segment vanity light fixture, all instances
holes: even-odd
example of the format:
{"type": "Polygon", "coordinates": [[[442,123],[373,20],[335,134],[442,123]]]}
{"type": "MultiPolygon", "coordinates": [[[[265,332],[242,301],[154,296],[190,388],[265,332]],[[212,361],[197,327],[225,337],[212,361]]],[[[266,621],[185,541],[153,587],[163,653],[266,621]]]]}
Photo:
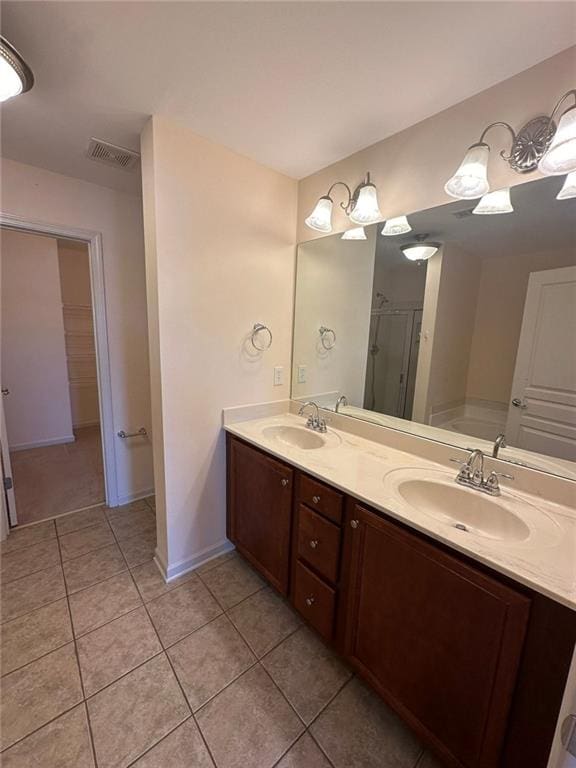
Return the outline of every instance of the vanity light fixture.
{"type": "Polygon", "coordinates": [[[313,211],[305,220],[307,226],[317,231],[328,233],[332,231],[332,224],[331,219],[333,207],[333,200],[331,196],[333,189],[339,185],[344,187],[347,193],[347,200],[339,204],[353,223],[363,226],[374,223],[382,219],[382,215],[378,205],[376,186],[371,182],[369,173],[367,173],[365,180],[352,192],[349,186],[344,182],[339,181],[332,184],[326,195],[320,197],[313,211]]]}
{"type": "Polygon", "coordinates": [[[366,240],[367,238],[365,232],[364,227],[358,227],[346,231],[343,233],[341,239],[344,240],[366,240]]]}
{"type": "Polygon", "coordinates": [[[2,36],[0,36],[0,103],[7,100],[31,89],[34,83],[33,73],[17,50],[2,36]]]}
{"type": "Polygon", "coordinates": [[[482,197],[472,212],[473,214],[482,215],[504,214],[513,212],[514,210],[510,200],[510,188],[503,188],[486,194],[482,197]]]}
{"type": "Polygon", "coordinates": [[[556,197],[559,200],[563,200],[572,198],[576,198],[576,171],[573,171],[566,176],[564,183],[560,191],[556,197]]]}
{"type": "Polygon", "coordinates": [[[441,245],[440,243],[436,242],[427,241],[428,234],[416,235],[415,242],[408,243],[400,246],[400,249],[406,258],[412,261],[421,262],[428,260],[437,252],[441,245]]]}
{"type": "Polygon", "coordinates": [[[559,175],[576,170],[576,103],[563,113],[557,129],[554,119],[559,109],[566,99],[572,97],[576,100],[576,90],[570,90],[563,95],[554,107],[550,116],[539,116],[528,121],[517,134],[508,123],[500,121],[492,123],[484,129],[478,142],[469,147],[463,161],[453,176],[449,179],[444,188],[447,194],[458,199],[473,199],[487,194],[490,190],[487,175],[487,170],[490,147],[484,140],[487,132],[496,127],[503,127],[510,133],[512,141],[509,155],[503,150],[499,154],[517,173],[530,173],[538,168],[544,175],[559,175]]]}
{"type": "Polygon", "coordinates": [[[396,236],[408,233],[413,230],[409,223],[406,216],[400,216],[386,220],[385,224],[381,232],[382,235],[387,236],[396,236]]]}

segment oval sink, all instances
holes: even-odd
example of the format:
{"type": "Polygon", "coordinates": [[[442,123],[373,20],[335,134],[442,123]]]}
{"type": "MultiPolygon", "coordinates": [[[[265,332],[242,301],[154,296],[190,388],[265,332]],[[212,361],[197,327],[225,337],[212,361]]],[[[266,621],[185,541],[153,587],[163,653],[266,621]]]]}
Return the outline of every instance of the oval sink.
{"type": "Polygon", "coordinates": [[[339,444],[339,438],[334,434],[330,432],[324,433],[320,433],[304,427],[280,425],[266,427],[263,431],[263,434],[266,438],[279,441],[291,447],[306,450],[312,450],[339,444]]]}
{"type": "Polygon", "coordinates": [[[490,497],[477,491],[429,479],[408,479],[399,482],[397,488],[399,495],[411,506],[427,514],[446,520],[452,521],[455,528],[482,536],[505,541],[522,541],[529,538],[531,530],[523,520],[498,501],[502,497],[490,497]]]}

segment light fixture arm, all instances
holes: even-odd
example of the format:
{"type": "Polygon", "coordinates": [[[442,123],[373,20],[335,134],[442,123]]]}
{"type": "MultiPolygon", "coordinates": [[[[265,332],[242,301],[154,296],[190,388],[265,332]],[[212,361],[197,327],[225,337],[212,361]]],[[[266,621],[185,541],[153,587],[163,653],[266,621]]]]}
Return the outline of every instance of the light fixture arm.
{"type": "MultiPolygon", "coordinates": [[[[479,145],[487,143],[484,140],[486,135],[492,128],[497,127],[504,127],[510,132],[512,139],[512,147],[515,142],[517,137],[515,132],[511,126],[507,123],[502,121],[496,121],[487,126],[483,131],[481,135],[480,139],[478,143],[479,145]]],[[[506,154],[505,150],[501,150],[500,155],[504,160],[508,161],[512,158],[512,153],[506,154]]]]}
{"type": "Polygon", "coordinates": [[[341,181],[337,181],[331,185],[325,197],[332,199],[331,196],[332,190],[339,185],[344,186],[347,192],[348,198],[346,202],[341,202],[340,205],[343,210],[348,214],[352,207],[352,193],[350,187],[346,183],[341,181]]]}
{"type": "Polygon", "coordinates": [[[566,99],[570,97],[570,96],[574,97],[575,102],[574,106],[576,106],[576,89],[571,89],[564,94],[558,101],[551,113],[549,120],[551,124],[559,109],[566,99]]]}

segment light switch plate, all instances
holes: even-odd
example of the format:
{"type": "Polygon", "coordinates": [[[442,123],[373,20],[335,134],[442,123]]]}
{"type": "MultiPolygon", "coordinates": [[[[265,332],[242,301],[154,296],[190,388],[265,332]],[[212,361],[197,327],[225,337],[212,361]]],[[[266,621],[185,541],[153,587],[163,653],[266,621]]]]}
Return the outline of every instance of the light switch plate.
{"type": "Polygon", "coordinates": [[[274,386],[278,386],[283,384],[283,366],[275,366],[274,369],[274,386]]]}
{"type": "Polygon", "coordinates": [[[306,366],[304,365],[299,365],[298,368],[298,383],[301,384],[306,383],[306,366]]]}

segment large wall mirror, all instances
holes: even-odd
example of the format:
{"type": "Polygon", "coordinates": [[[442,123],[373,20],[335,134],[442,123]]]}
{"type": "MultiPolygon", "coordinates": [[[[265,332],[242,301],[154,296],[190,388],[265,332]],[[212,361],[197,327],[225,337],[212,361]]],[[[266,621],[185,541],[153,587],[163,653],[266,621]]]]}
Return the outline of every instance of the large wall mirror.
{"type": "Polygon", "coordinates": [[[576,199],[555,199],[565,178],[551,177],[516,186],[511,191],[512,213],[474,215],[475,202],[460,201],[408,215],[409,233],[383,236],[381,223],[354,233],[366,239],[343,239],[340,233],[300,244],[298,252],[292,382],[292,398],[314,401],[325,408],[465,448],[478,447],[490,454],[499,435],[505,435],[505,447],[499,447],[499,458],[576,479],[576,199]],[[424,252],[405,249],[405,245],[433,243],[434,254],[426,260],[410,259],[424,252]]]}

